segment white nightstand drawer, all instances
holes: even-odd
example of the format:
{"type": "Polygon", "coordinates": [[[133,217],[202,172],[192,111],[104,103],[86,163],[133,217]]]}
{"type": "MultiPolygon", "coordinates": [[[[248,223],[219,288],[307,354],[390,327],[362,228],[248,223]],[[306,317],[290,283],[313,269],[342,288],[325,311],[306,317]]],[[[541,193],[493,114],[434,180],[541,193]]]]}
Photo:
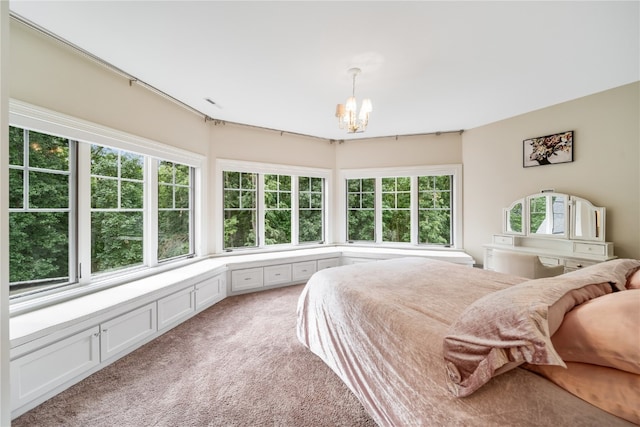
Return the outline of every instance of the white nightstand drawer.
{"type": "Polygon", "coordinates": [[[300,262],[292,264],[292,276],[294,281],[301,281],[309,279],[316,271],[316,261],[307,261],[305,262],[300,262]]]}
{"type": "Polygon", "coordinates": [[[605,247],[604,245],[585,243],[574,243],[574,252],[577,253],[589,254],[598,255],[605,255],[605,247]]]}
{"type": "Polygon", "coordinates": [[[292,272],[291,264],[287,264],[285,265],[270,266],[264,268],[264,282],[265,286],[267,286],[291,282],[292,272]]]}
{"type": "Polygon", "coordinates": [[[236,270],[231,272],[231,279],[232,291],[242,290],[255,288],[263,286],[263,268],[252,268],[250,269],[246,269],[236,270]]]}

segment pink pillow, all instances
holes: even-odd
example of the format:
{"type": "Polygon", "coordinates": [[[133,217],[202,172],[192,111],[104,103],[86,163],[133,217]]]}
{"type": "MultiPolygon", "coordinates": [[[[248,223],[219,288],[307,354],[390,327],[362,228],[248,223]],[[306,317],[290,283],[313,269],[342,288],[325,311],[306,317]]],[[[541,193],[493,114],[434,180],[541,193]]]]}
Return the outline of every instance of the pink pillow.
{"type": "Polygon", "coordinates": [[[640,289],[640,269],[638,269],[628,277],[626,285],[627,290],[628,289],[640,289]]]}
{"type": "Polygon", "coordinates": [[[525,369],[538,373],[572,394],[584,400],[605,411],[636,424],[640,424],[640,405],[638,405],[638,396],[640,396],[640,375],[612,368],[582,363],[567,362],[567,369],[557,366],[523,365],[525,369]]]}
{"type": "Polygon", "coordinates": [[[560,327],[552,337],[553,346],[562,359],[566,362],[580,362],[611,367],[640,375],[640,289],[630,289],[625,291],[616,292],[596,298],[577,306],[566,314],[560,327]]]}
{"type": "Polygon", "coordinates": [[[610,293],[614,290],[624,291],[628,275],[640,267],[640,260],[617,259],[593,265],[570,273],[548,278],[531,280],[484,296],[467,307],[450,328],[443,341],[443,353],[446,371],[446,380],[449,391],[457,397],[469,396],[492,378],[525,362],[536,364],[565,366],[565,363],[555,350],[550,338],[559,328],[565,314],[576,306],[590,300],[610,293]]]}

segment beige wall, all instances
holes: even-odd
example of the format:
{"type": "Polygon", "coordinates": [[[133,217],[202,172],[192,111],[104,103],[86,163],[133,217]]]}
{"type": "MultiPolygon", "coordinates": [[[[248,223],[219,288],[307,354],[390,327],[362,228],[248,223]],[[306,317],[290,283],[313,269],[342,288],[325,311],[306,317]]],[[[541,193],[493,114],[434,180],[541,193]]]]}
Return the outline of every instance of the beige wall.
{"type": "MultiPolygon", "coordinates": [[[[640,179],[638,169],[640,161],[639,98],[640,82],[466,131],[462,133],[348,141],[341,144],[332,144],[320,139],[230,124],[217,125],[138,85],[77,54],[72,50],[16,22],[11,22],[10,70],[11,78],[10,94],[12,98],[207,156],[208,160],[203,180],[206,186],[206,223],[211,221],[211,212],[215,211],[214,183],[215,160],[219,158],[331,169],[452,164],[463,163],[464,229],[464,247],[478,262],[482,263],[482,246],[501,230],[501,209],[515,199],[544,188],[551,188],[589,199],[595,204],[607,207],[607,239],[616,243],[616,255],[640,258],[640,179]],[[575,130],[575,162],[565,164],[527,168],[522,168],[522,139],[566,130],[575,130]]],[[[213,242],[213,228],[208,223],[207,240],[213,242]]]]}
{"type": "Polygon", "coordinates": [[[10,28],[11,33],[10,52],[10,75],[11,81],[10,94],[12,98],[98,124],[204,155],[208,154],[208,134],[209,124],[205,123],[204,118],[168,100],[135,83],[130,85],[129,80],[92,61],[63,45],[12,20],[10,28]]]}
{"type": "Polygon", "coordinates": [[[464,247],[478,262],[482,263],[482,245],[491,241],[492,235],[501,231],[501,209],[522,196],[548,188],[586,198],[596,205],[607,207],[606,239],[615,243],[615,254],[621,257],[640,258],[640,82],[624,86],[467,131],[463,136],[464,191],[464,247]],[[522,140],[529,138],[559,132],[574,129],[574,162],[527,168],[522,167],[522,140]]]}

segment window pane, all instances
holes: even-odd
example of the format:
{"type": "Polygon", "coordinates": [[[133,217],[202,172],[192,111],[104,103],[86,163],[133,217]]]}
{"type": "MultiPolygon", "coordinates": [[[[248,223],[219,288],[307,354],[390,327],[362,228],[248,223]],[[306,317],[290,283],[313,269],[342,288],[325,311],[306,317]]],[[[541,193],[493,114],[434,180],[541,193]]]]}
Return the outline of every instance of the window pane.
{"type": "Polygon", "coordinates": [[[130,179],[143,180],[143,170],[144,160],[143,156],[137,155],[132,153],[121,151],[121,178],[130,179]]]}
{"type": "Polygon", "coordinates": [[[420,228],[419,226],[420,243],[425,243],[439,245],[446,245],[451,244],[451,234],[450,211],[440,211],[436,210],[432,211],[428,210],[421,210],[419,213],[420,228]]]}
{"type": "Polygon", "coordinates": [[[9,217],[9,271],[12,293],[18,288],[24,288],[26,284],[14,285],[14,282],[31,282],[29,286],[34,286],[39,280],[50,279],[57,282],[69,280],[69,214],[65,212],[10,212],[9,217]]]}
{"type": "Polygon", "coordinates": [[[142,264],[143,260],[143,212],[91,212],[92,260],[91,273],[98,273],[142,264]]]}
{"type": "Polygon", "coordinates": [[[29,166],[38,168],[63,171],[68,171],[69,167],[69,145],[66,139],[49,135],[42,134],[37,132],[29,131],[29,166]]]}
{"type": "Polygon", "coordinates": [[[348,217],[348,240],[361,241],[375,241],[374,214],[374,210],[358,210],[356,211],[350,211],[348,217]]]}
{"type": "Polygon", "coordinates": [[[69,203],[68,196],[69,180],[68,175],[48,173],[46,172],[29,172],[29,208],[69,208],[69,203]]]}
{"type": "Polygon", "coordinates": [[[158,182],[163,183],[172,184],[174,179],[173,174],[174,169],[173,167],[173,163],[164,161],[159,161],[158,166],[158,182]]]}
{"type": "Polygon", "coordinates": [[[176,164],[175,167],[175,183],[179,185],[190,185],[190,167],[186,165],[176,164]]]}
{"type": "Polygon", "coordinates": [[[249,247],[257,245],[256,236],[256,212],[252,210],[237,210],[233,211],[225,211],[224,234],[225,248],[230,248],[249,247]]]}
{"type": "Polygon", "coordinates": [[[92,145],[91,152],[91,174],[95,175],[113,177],[118,177],[118,151],[107,147],[103,147],[95,145],[92,145]]]}
{"type": "Polygon", "coordinates": [[[21,166],[24,165],[24,130],[20,128],[10,127],[9,130],[9,165],[17,165],[21,166]]]}
{"type": "Polygon", "coordinates": [[[175,187],[175,207],[179,209],[188,209],[190,206],[190,189],[187,187],[175,187]]]}
{"type": "Polygon", "coordinates": [[[118,209],[118,181],[114,179],[98,178],[92,177],[91,181],[92,191],[92,208],[103,209],[118,209]]]}
{"type": "Polygon", "coordinates": [[[137,182],[122,181],[121,186],[121,208],[126,209],[143,209],[143,183],[137,182]]]}
{"type": "Polygon", "coordinates": [[[408,243],[411,241],[410,224],[410,210],[383,210],[382,214],[383,228],[383,241],[408,243]]]}
{"type": "Polygon", "coordinates": [[[23,174],[24,176],[23,170],[9,169],[9,208],[22,208],[24,203],[23,196],[24,183],[23,174]]]}
{"type": "Polygon", "coordinates": [[[322,210],[304,210],[299,212],[299,242],[317,242],[323,240],[323,231],[322,210]]]}
{"type": "Polygon", "coordinates": [[[161,209],[170,209],[174,207],[173,202],[173,186],[167,185],[159,184],[158,189],[158,207],[161,209]]]}
{"type": "Polygon", "coordinates": [[[268,245],[291,243],[291,214],[290,210],[267,210],[265,213],[265,244],[268,245]]]}
{"type": "Polygon", "coordinates": [[[189,233],[190,230],[189,211],[175,211],[162,211],[158,212],[158,259],[161,260],[189,254],[190,250],[189,233]]]}

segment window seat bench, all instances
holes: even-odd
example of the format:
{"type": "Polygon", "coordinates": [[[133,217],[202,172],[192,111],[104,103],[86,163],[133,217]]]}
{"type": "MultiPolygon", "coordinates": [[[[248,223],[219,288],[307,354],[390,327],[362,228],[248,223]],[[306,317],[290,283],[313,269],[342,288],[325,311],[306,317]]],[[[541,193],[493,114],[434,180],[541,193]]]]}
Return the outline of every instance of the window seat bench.
{"type": "Polygon", "coordinates": [[[12,417],[18,416],[146,343],[228,296],[277,287],[303,283],[316,271],[325,268],[354,263],[409,256],[428,257],[473,266],[475,260],[462,251],[384,248],[349,245],[339,245],[301,249],[254,253],[233,252],[196,261],[191,264],[13,316],[10,321],[10,338],[12,417]]]}

